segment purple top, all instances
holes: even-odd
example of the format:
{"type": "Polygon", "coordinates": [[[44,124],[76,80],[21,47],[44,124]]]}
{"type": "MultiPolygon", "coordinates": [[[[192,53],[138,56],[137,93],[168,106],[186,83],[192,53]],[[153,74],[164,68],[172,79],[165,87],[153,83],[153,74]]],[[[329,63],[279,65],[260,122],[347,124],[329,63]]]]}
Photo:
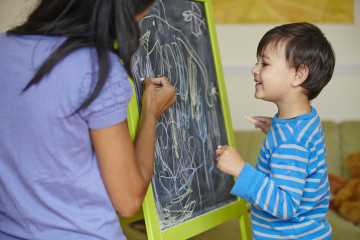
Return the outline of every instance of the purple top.
{"type": "Polygon", "coordinates": [[[35,74],[40,65],[65,39],[57,37],[31,36],[8,36],[0,33],[0,239],[78,239],[126,239],[122,232],[117,216],[102,181],[89,133],[89,128],[94,129],[105,128],[126,120],[127,108],[132,92],[131,84],[119,58],[109,52],[109,58],[112,64],[108,80],[97,98],[86,108],[72,115],[90,93],[97,77],[96,52],[89,48],[82,48],[73,52],[59,62],[40,83],[32,86],[22,94],[23,89],[35,74]]]}

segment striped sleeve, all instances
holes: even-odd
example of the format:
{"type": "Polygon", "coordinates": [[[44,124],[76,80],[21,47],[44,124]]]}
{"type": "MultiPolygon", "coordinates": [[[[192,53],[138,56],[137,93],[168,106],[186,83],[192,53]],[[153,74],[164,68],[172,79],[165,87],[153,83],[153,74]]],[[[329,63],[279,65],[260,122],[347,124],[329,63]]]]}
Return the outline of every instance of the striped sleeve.
{"type": "Polygon", "coordinates": [[[287,142],[286,144],[282,144],[273,151],[270,157],[270,174],[266,175],[247,164],[246,165],[240,174],[233,188],[231,193],[243,198],[263,210],[277,218],[282,219],[290,219],[296,212],[302,197],[305,185],[305,181],[307,174],[306,170],[308,165],[309,153],[305,148],[301,146],[296,142],[287,142]]]}

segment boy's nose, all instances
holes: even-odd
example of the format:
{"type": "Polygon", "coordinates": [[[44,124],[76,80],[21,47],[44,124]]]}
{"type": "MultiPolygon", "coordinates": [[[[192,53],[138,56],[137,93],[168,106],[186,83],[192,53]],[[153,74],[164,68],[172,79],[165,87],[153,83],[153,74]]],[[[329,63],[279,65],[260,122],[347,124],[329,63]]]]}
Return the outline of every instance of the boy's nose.
{"type": "Polygon", "coordinates": [[[258,75],[259,74],[259,70],[257,64],[252,68],[251,73],[254,75],[258,75]]]}

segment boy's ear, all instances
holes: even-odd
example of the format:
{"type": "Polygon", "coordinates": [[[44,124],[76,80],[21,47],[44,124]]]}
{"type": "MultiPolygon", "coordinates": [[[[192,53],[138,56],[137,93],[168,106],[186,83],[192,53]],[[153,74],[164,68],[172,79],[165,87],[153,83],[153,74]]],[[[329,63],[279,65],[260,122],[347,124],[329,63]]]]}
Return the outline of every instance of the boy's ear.
{"type": "Polygon", "coordinates": [[[302,84],[307,78],[309,74],[309,69],[306,65],[302,64],[303,65],[300,65],[296,72],[292,82],[293,87],[294,86],[298,86],[302,84]]]}

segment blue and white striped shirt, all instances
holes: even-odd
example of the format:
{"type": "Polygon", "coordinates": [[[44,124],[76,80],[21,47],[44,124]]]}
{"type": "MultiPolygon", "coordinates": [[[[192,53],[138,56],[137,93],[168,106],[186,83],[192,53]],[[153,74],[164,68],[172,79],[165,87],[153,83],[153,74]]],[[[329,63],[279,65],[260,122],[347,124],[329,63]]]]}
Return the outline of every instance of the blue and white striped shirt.
{"type": "Polygon", "coordinates": [[[328,210],[330,189],[328,179],[325,141],[321,122],[316,110],[312,107],[312,112],[289,120],[279,119],[275,116],[270,129],[261,148],[256,169],[247,163],[240,174],[231,192],[233,194],[241,197],[252,204],[252,210],[251,215],[254,239],[330,239],[332,235],[331,225],[324,219],[328,210]]]}

